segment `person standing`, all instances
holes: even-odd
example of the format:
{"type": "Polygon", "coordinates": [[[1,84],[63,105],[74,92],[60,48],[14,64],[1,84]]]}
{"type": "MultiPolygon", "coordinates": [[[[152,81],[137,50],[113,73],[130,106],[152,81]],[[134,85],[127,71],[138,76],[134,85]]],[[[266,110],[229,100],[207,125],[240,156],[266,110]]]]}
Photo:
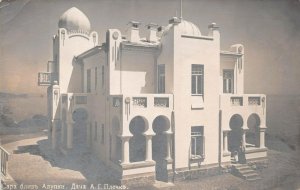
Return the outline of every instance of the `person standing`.
{"type": "Polygon", "coordinates": [[[246,164],[245,148],[245,147],[243,142],[241,142],[240,145],[238,152],[238,162],[241,164],[246,164]]]}

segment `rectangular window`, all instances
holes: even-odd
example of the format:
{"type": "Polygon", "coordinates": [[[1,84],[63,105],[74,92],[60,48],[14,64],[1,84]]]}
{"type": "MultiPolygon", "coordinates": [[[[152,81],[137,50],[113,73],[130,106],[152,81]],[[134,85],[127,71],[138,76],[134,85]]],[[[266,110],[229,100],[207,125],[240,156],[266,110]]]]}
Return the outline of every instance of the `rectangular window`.
{"type": "Polygon", "coordinates": [[[112,138],[110,133],[109,138],[109,152],[110,160],[112,160],[112,138]]]}
{"type": "Polygon", "coordinates": [[[104,124],[102,124],[102,128],[101,135],[102,135],[101,138],[101,142],[103,145],[105,141],[104,137],[105,139],[105,135],[104,132],[105,134],[104,128],[104,124]]]}
{"type": "Polygon", "coordinates": [[[87,92],[90,93],[91,91],[91,69],[88,69],[87,72],[87,92]]]}
{"type": "Polygon", "coordinates": [[[102,80],[102,88],[104,85],[104,80],[105,78],[104,73],[105,75],[104,70],[104,66],[102,66],[102,74],[101,72],[102,80]]]}
{"type": "Polygon", "coordinates": [[[95,131],[94,136],[94,141],[97,141],[98,134],[97,127],[98,129],[97,122],[95,122],[95,127],[94,125],[95,129],[94,133],[95,131]]]}
{"type": "Polygon", "coordinates": [[[223,70],[223,93],[234,93],[234,70],[230,69],[231,70],[223,70]]]}
{"type": "Polygon", "coordinates": [[[202,126],[194,126],[192,127],[191,128],[191,149],[190,154],[191,152],[191,158],[194,159],[203,159],[205,155],[205,142],[204,131],[204,127],[202,126]]]}
{"type": "Polygon", "coordinates": [[[97,90],[97,84],[98,76],[97,71],[97,67],[95,67],[95,90],[97,90]]]}
{"type": "Polygon", "coordinates": [[[165,93],[165,65],[158,65],[158,81],[157,79],[158,83],[158,93],[165,93]]]}
{"type": "Polygon", "coordinates": [[[191,79],[191,91],[192,95],[203,95],[204,87],[204,66],[202,65],[196,64],[192,64],[191,79]]]}

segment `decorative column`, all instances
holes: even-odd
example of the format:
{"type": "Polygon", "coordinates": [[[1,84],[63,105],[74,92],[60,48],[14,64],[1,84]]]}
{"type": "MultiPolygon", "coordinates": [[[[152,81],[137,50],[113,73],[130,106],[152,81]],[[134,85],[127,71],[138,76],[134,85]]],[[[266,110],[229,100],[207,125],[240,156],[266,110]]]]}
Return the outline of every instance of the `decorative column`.
{"type": "Polygon", "coordinates": [[[52,122],[50,124],[51,130],[51,134],[52,148],[55,149],[57,144],[57,129],[59,122],[60,118],[59,113],[59,106],[60,92],[60,88],[58,85],[57,81],[54,81],[52,87],[48,92],[50,107],[49,114],[47,115],[51,117],[48,119],[52,122]],[[51,95],[50,93],[51,91],[51,95]]]}
{"type": "Polygon", "coordinates": [[[86,127],[87,135],[86,137],[87,141],[86,142],[88,147],[91,148],[92,147],[91,140],[92,140],[91,137],[92,131],[91,133],[92,125],[90,120],[87,125],[86,123],[86,127]]]}
{"type": "Polygon", "coordinates": [[[71,149],[73,146],[73,122],[68,122],[67,125],[67,148],[71,149]]]}
{"type": "Polygon", "coordinates": [[[57,134],[57,130],[60,120],[55,119],[51,121],[51,129],[52,129],[51,133],[52,149],[55,149],[57,146],[57,141],[58,139],[57,134]]]}
{"type": "Polygon", "coordinates": [[[228,149],[228,131],[223,131],[223,151],[224,153],[228,153],[229,152],[228,149]]]}
{"type": "Polygon", "coordinates": [[[64,132],[65,128],[65,122],[62,118],[61,123],[61,145],[64,146],[63,142],[64,144],[64,136],[65,130],[64,132]]]}
{"type": "Polygon", "coordinates": [[[152,161],[152,135],[147,135],[145,136],[146,138],[146,161],[152,161]]]}
{"type": "Polygon", "coordinates": [[[265,148],[265,128],[260,128],[259,135],[259,141],[260,139],[259,147],[261,148],[265,148]]]}
{"type": "Polygon", "coordinates": [[[126,164],[130,163],[129,158],[129,142],[130,136],[124,136],[120,137],[122,138],[122,162],[120,163],[125,164],[126,164]]]}
{"type": "Polygon", "coordinates": [[[116,157],[116,150],[117,140],[117,136],[114,134],[112,134],[110,135],[111,139],[111,153],[110,157],[112,161],[118,161],[116,157]]]}
{"type": "Polygon", "coordinates": [[[55,149],[56,147],[57,142],[55,141],[57,140],[56,133],[56,127],[57,129],[55,120],[52,120],[51,123],[51,131],[52,129],[51,134],[52,132],[51,137],[52,145],[52,149],[55,149]]]}
{"type": "Polygon", "coordinates": [[[167,139],[167,151],[166,149],[167,153],[166,158],[164,159],[169,160],[171,159],[171,137],[172,133],[168,132],[165,132],[167,139]]]}
{"type": "Polygon", "coordinates": [[[246,147],[246,131],[243,127],[242,136],[242,142],[243,144],[242,145],[246,147]]]}

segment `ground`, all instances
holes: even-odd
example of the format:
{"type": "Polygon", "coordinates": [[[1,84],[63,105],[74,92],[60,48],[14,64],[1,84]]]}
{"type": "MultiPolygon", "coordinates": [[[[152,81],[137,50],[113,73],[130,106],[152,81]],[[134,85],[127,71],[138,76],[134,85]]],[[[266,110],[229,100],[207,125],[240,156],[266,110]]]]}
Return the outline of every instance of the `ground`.
{"type": "MultiPolygon", "coordinates": [[[[31,130],[27,129],[27,133],[15,133],[21,129],[9,128],[1,125],[1,134],[2,146],[11,153],[9,160],[9,174],[13,180],[6,183],[9,184],[17,184],[19,189],[21,189],[21,184],[25,185],[37,184],[41,190],[43,185],[64,185],[65,189],[72,189],[77,184],[78,189],[86,184],[86,189],[90,189],[90,184],[103,184],[99,186],[105,188],[104,184],[110,184],[109,179],[110,171],[95,159],[94,156],[86,152],[76,153],[66,156],[57,151],[51,151],[49,141],[47,141],[47,130],[42,127],[31,130]]],[[[288,144],[281,138],[269,137],[267,143],[270,148],[268,152],[269,167],[261,171],[262,180],[254,182],[248,182],[243,180],[228,173],[226,174],[194,180],[190,180],[175,182],[175,186],[167,186],[162,189],[178,189],[228,190],[278,189],[288,189],[286,190],[300,189],[300,176],[299,149],[294,145],[288,144]],[[278,150],[272,147],[276,147],[278,150]]],[[[151,187],[135,188],[136,189],[157,189],[152,186],[151,187]]],[[[28,190],[31,187],[27,186],[28,190]]]]}

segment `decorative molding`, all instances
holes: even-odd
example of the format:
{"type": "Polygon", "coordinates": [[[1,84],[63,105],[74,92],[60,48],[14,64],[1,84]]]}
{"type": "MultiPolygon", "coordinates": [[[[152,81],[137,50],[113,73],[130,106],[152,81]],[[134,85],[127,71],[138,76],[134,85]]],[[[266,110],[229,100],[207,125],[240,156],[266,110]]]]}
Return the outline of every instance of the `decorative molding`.
{"type": "Polygon", "coordinates": [[[147,53],[154,53],[160,49],[160,46],[158,45],[154,45],[138,44],[130,43],[126,42],[122,42],[121,45],[121,50],[126,51],[135,51],[147,53]]]}
{"type": "Polygon", "coordinates": [[[89,56],[94,55],[102,50],[104,50],[103,45],[101,46],[96,46],[76,56],[75,55],[75,59],[83,59],[89,56]]]}
{"type": "Polygon", "coordinates": [[[190,38],[194,39],[207,40],[214,40],[214,38],[206,36],[195,36],[185,35],[181,35],[182,38],[190,38]]]}
{"type": "Polygon", "coordinates": [[[155,162],[153,161],[142,161],[140,162],[133,162],[119,165],[123,168],[122,169],[126,170],[129,169],[139,168],[150,167],[155,166],[155,162]]]}
{"type": "Polygon", "coordinates": [[[91,40],[88,38],[90,37],[83,34],[79,33],[73,33],[68,36],[69,38],[78,37],[76,36],[82,37],[88,40],[91,40]]]}
{"type": "Polygon", "coordinates": [[[240,57],[244,55],[245,54],[239,53],[228,51],[222,51],[220,52],[221,56],[227,56],[240,57]]]}

